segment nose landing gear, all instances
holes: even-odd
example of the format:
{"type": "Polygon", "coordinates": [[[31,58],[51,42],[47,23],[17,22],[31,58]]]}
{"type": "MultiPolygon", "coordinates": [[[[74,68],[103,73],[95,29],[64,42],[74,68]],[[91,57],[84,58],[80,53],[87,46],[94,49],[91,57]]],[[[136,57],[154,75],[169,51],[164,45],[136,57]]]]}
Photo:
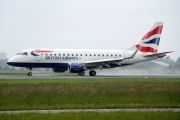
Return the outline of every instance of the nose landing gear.
{"type": "Polygon", "coordinates": [[[28,76],[32,76],[32,71],[31,73],[32,68],[26,68],[29,72],[28,71],[28,76]]]}
{"type": "Polygon", "coordinates": [[[28,72],[28,76],[32,76],[32,72],[28,72]]]}

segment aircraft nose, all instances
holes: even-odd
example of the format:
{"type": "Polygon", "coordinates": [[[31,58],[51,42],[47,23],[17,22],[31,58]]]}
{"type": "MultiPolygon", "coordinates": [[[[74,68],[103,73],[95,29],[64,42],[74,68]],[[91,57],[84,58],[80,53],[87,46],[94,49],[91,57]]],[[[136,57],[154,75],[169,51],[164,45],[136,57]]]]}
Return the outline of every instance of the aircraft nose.
{"type": "Polygon", "coordinates": [[[8,65],[12,65],[11,64],[10,58],[7,62],[8,65]]]}
{"type": "Polygon", "coordinates": [[[13,58],[10,58],[7,62],[8,65],[14,66],[16,61],[15,57],[11,57],[13,58]]]}

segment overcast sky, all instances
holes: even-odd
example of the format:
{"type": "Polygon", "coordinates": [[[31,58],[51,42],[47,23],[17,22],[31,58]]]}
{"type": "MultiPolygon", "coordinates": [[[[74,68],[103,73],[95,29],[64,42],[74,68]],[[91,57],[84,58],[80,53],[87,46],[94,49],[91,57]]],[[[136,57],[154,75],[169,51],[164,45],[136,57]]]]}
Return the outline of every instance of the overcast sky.
{"type": "Polygon", "coordinates": [[[155,22],[164,21],[164,27],[162,33],[158,52],[175,51],[175,52],[168,55],[175,60],[180,56],[180,0],[0,0],[0,52],[6,52],[9,58],[13,56],[21,50],[32,48],[41,48],[86,49],[126,49],[138,43],[155,22]]]}

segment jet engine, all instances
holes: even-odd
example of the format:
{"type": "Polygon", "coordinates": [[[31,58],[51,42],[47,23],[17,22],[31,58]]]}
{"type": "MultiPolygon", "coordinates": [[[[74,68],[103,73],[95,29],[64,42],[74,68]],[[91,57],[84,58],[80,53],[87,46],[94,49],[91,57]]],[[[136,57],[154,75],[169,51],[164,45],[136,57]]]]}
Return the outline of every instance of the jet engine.
{"type": "Polygon", "coordinates": [[[84,71],[83,66],[82,64],[74,63],[73,63],[69,65],[69,71],[72,73],[79,73],[84,71]]]}

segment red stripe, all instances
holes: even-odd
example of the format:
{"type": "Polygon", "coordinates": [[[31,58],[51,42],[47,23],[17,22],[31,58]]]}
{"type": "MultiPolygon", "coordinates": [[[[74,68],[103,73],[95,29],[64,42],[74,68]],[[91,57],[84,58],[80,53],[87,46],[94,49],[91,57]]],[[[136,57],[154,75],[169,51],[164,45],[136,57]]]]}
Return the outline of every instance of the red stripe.
{"type": "Polygon", "coordinates": [[[148,52],[157,53],[157,50],[151,47],[143,47],[138,44],[136,46],[138,50],[139,48],[139,51],[147,53],[145,52],[148,52]]]}
{"type": "Polygon", "coordinates": [[[34,52],[54,52],[50,50],[33,50],[35,51],[31,51],[34,52]]]}
{"type": "Polygon", "coordinates": [[[146,34],[142,39],[143,40],[148,38],[152,36],[153,35],[157,34],[161,34],[163,26],[159,26],[157,27],[153,30],[147,33],[146,34]]]}

